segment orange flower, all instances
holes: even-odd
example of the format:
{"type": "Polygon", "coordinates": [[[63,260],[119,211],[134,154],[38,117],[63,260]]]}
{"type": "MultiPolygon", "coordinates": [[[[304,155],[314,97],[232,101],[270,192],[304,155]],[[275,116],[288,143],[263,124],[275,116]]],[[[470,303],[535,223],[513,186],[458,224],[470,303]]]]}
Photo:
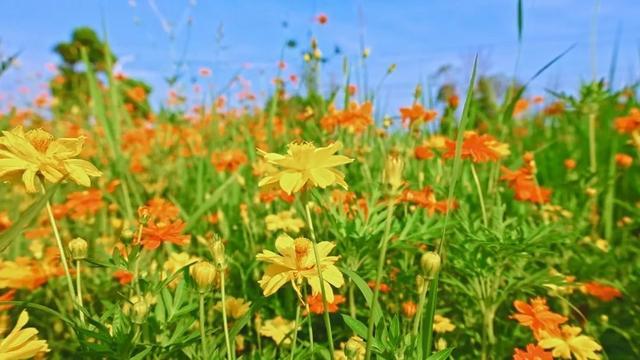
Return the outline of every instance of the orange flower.
{"type": "MultiPolygon", "coordinates": [[[[388,293],[392,290],[391,289],[388,285],[384,283],[380,283],[379,290],[382,293],[388,293]]],[[[372,280],[368,282],[368,284],[369,288],[374,289],[376,284],[374,280],[372,280]]]]}
{"type": "Polygon", "coordinates": [[[137,86],[133,87],[127,91],[127,96],[134,101],[139,103],[144,101],[146,98],[146,90],[141,86],[137,86]]]}
{"type": "Polygon", "coordinates": [[[560,101],[557,101],[550,104],[546,107],[544,108],[543,113],[548,116],[552,116],[561,114],[565,111],[565,107],[564,103],[560,101]]]}
{"type": "MultiPolygon", "coordinates": [[[[15,296],[16,291],[15,289],[11,289],[0,296],[0,301],[13,301],[15,296]]],[[[5,311],[10,309],[14,306],[10,304],[6,304],[8,305],[0,305],[0,311],[5,311]]]]}
{"type": "Polygon", "coordinates": [[[453,209],[457,207],[456,203],[452,201],[448,203],[445,199],[441,201],[436,200],[435,193],[431,187],[427,186],[420,190],[415,190],[405,189],[399,198],[399,201],[411,203],[419,206],[427,210],[427,211],[430,216],[437,212],[442,213],[446,213],[448,209],[453,209]]]}
{"type": "Polygon", "coordinates": [[[415,315],[417,311],[417,307],[416,303],[410,300],[403,303],[402,304],[402,310],[405,317],[409,318],[413,318],[415,315]]]}
{"type": "Polygon", "coordinates": [[[72,219],[77,220],[95,215],[104,205],[102,198],[102,192],[98,189],[91,189],[83,191],[71,193],[67,196],[67,200],[64,205],[65,211],[72,219]]]}
{"type": "Polygon", "coordinates": [[[229,172],[233,172],[239,168],[243,164],[247,163],[247,157],[245,153],[241,150],[226,150],[228,151],[215,152],[211,154],[211,162],[215,167],[218,172],[226,171],[229,172]]]}
{"type": "Polygon", "coordinates": [[[351,133],[361,133],[373,124],[372,109],[372,102],[366,102],[359,106],[356,102],[351,102],[347,109],[340,111],[335,109],[333,106],[329,108],[329,112],[320,121],[322,128],[329,132],[333,132],[338,127],[346,128],[351,133]]]}
{"type": "Polygon", "coordinates": [[[513,112],[513,116],[518,115],[528,110],[529,106],[530,105],[528,100],[524,99],[519,99],[516,103],[513,112]]]}
{"type": "Polygon", "coordinates": [[[572,159],[568,159],[564,160],[564,167],[568,170],[572,170],[576,168],[576,161],[572,159]]]}
{"type": "Polygon", "coordinates": [[[632,165],[633,161],[633,158],[629,155],[623,153],[619,153],[615,155],[615,161],[617,165],[623,168],[628,168],[632,165]]]}
{"type": "Polygon", "coordinates": [[[2,211],[1,213],[0,211],[0,232],[2,232],[7,229],[11,227],[12,223],[6,211],[2,211]]]}
{"type": "MultiPolygon", "coordinates": [[[[321,294],[311,295],[307,296],[307,302],[309,306],[309,312],[320,315],[324,313],[324,309],[323,302],[321,294]]],[[[341,295],[334,295],[334,301],[330,303],[327,303],[328,313],[336,313],[339,309],[339,305],[346,301],[345,297],[341,295]]]]}
{"type": "Polygon", "coordinates": [[[143,229],[141,243],[144,248],[150,250],[158,248],[163,242],[170,242],[179,245],[184,245],[189,241],[190,236],[181,234],[184,229],[185,225],[182,220],[177,220],[173,222],[150,222],[143,229]]]}
{"type": "Polygon", "coordinates": [[[430,159],[436,156],[429,146],[425,145],[419,145],[414,148],[414,156],[417,158],[415,159],[424,160],[430,159]]]}
{"type": "Polygon", "coordinates": [[[438,113],[435,110],[425,109],[421,104],[415,103],[410,107],[406,107],[400,108],[401,118],[404,127],[407,127],[429,122],[433,120],[437,117],[438,113]]]}
{"type": "Polygon", "coordinates": [[[64,272],[59,260],[59,253],[57,248],[47,248],[42,259],[36,259],[24,257],[19,257],[12,261],[4,261],[0,262],[0,288],[23,289],[34,290],[47,283],[52,278],[62,276],[64,272]]]}
{"type": "Polygon", "coordinates": [[[502,175],[500,179],[506,181],[511,189],[515,192],[514,198],[519,201],[527,201],[539,204],[549,203],[552,192],[553,190],[539,186],[536,182],[534,174],[535,170],[535,164],[532,159],[528,161],[525,158],[525,165],[519,169],[513,171],[505,167],[501,167],[502,175]]]}
{"type": "Polygon", "coordinates": [[[614,126],[616,130],[620,133],[632,133],[635,131],[640,130],[640,109],[636,108],[632,108],[627,116],[618,117],[615,119],[614,126]]]}
{"type": "Polygon", "coordinates": [[[585,293],[595,297],[599,299],[604,302],[609,302],[616,298],[621,298],[622,294],[617,288],[600,283],[595,281],[592,281],[583,285],[582,290],[585,293]]]}
{"type": "Polygon", "coordinates": [[[321,25],[325,25],[328,21],[328,17],[325,13],[321,13],[317,15],[316,18],[317,23],[321,25]]]}
{"type": "MultiPolygon", "coordinates": [[[[464,138],[461,149],[461,155],[462,159],[470,159],[475,163],[482,163],[492,161],[497,161],[504,157],[508,156],[510,153],[508,144],[498,142],[493,136],[486,134],[480,135],[472,130],[464,133],[464,138]]],[[[446,141],[447,152],[443,153],[443,158],[448,159],[455,157],[456,142],[448,139],[446,141]]]]}
{"type": "Polygon", "coordinates": [[[349,219],[353,219],[356,213],[360,210],[363,214],[364,218],[368,218],[368,205],[366,199],[362,198],[357,198],[357,195],[353,192],[349,192],[338,189],[332,190],[331,196],[334,203],[338,204],[342,204],[343,212],[348,215],[349,219]]]}
{"type": "Polygon", "coordinates": [[[553,357],[551,353],[546,351],[542,348],[534,344],[528,344],[525,350],[518,349],[516,348],[514,353],[513,360],[553,360],[553,357]]]}
{"type": "Polygon", "coordinates": [[[157,220],[163,222],[176,220],[179,215],[179,208],[169,201],[161,198],[153,198],[147,202],[147,206],[149,214],[149,218],[152,222],[157,220]]]}
{"type": "Polygon", "coordinates": [[[559,325],[567,321],[567,318],[550,310],[546,303],[546,299],[538,297],[530,300],[530,304],[519,300],[514,301],[514,306],[518,312],[510,317],[516,320],[522,325],[529,327],[533,332],[534,335],[539,341],[542,330],[549,334],[558,334],[560,331],[559,325]]]}
{"type": "Polygon", "coordinates": [[[133,279],[133,273],[130,272],[125,270],[118,270],[113,273],[113,277],[116,278],[121,285],[126,285],[130,283],[133,279]]]}

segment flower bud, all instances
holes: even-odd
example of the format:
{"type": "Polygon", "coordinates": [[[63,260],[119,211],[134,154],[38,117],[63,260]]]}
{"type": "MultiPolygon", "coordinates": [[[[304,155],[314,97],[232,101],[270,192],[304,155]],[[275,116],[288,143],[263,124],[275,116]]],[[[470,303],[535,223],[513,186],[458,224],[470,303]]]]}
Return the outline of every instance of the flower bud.
{"type": "Polygon", "coordinates": [[[76,238],[71,240],[68,245],[72,260],[84,260],[87,256],[88,244],[84,239],[80,238],[76,238]]]}
{"type": "Polygon", "coordinates": [[[216,277],[216,267],[209,262],[205,261],[200,261],[194,265],[191,269],[191,275],[198,288],[199,292],[203,293],[211,289],[215,281],[216,277]]]}
{"type": "Polygon", "coordinates": [[[149,311],[149,306],[144,299],[140,299],[132,305],[131,312],[131,317],[132,321],[136,324],[142,324],[145,320],[149,311]]]}
{"type": "Polygon", "coordinates": [[[224,269],[226,265],[225,256],[225,247],[223,241],[217,236],[216,236],[211,247],[211,248],[216,266],[220,269],[224,269]]]}
{"type": "Polygon", "coordinates": [[[403,177],[404,161],[398,156],[391,155],[388,156],[385,164],[385,168],[384,179],[391,187],[392,192],[397,192],[403,184],[403,177]]]}
{"type": "Polygon", "coordinates": [[[437,274],[440,269],[441,263],[441,259],[439,255],[435,252],[430,251],[424,253],[421,258],[420,263],[425,276],[429,279],[433,278],[437,274]]]}

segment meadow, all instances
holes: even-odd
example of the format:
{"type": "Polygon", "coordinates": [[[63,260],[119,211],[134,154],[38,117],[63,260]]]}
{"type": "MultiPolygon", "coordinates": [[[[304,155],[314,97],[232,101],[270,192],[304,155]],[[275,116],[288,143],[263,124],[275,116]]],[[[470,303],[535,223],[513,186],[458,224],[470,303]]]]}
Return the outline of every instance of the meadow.
{"type": "MultiPolygon", "coordinates": [[[[0,306],[0,359],[483,359],[545,360],[556,359],[640,359],[640,276],[638,158],[640,147],[640,112],[636,84],[613,89],[605,78],[582,83],[571,93],[530,94],[527,83],[513,79],[502,85],[478,72],[477,57],[463,84],[446,84],[433,92],[417,81],[412,102],[378,117],[376,92],[361,85],[353,75],[354,64],[345,59],[341,82],[328,93],[317,88],[323,57],[314,39],[303,54],[304,71],[295,78],[275,73],[271,94],[265,102],[249,91],[217,95],[199,104],[174,91],[160,108],[149,105],[150,87],[113,69],[115,54],[92,31],[84,29],[56,48],[62,60],[46,94],[0,114],[0,306]]],[[[0,71],[11,71],[11,59],[5,59],[0,71]]],[[[561,55],[533,76],[543,74],[561,55]]],[[[212,69],[202,68],[199,75],[206,78],[212,69]]],[[[396,70],[391,63],[385,77],[396,70]]]]}

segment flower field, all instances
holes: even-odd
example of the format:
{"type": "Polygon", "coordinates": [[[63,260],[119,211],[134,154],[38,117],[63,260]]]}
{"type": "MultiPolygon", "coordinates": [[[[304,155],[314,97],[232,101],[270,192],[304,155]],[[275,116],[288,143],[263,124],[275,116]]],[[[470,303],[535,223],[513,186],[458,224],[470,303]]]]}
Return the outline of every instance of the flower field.
{"type": "Polygon", "coordinates": [[[584,82],[572,93],[531,94],[526,83],[512,82],[498,95],[489,79],[478,73],[478,57],[461,84],[447,84],[430,93],[421,85],[406,90],[414,99],[384,115],[376,111],[380,99],[354,79],[354,65],[345,60],[339,85],[328,93],[318,89],[322,56],[314,39],[303,56],[304,72],[293,80],[279,70],[266,100],[244,90],[199,103],[173,91],[162,108],[149,105],[150,88],[113,69],[114,56],[106,42],[92,49],[81,31],[57,50],[69,64],[82,64],[82,72],[61,65],[44,96],[0,114],[0,343],[0,359],[449,359],[586,359],[640,359],[640,269],[639,216],[640,106],[635,85],[616,89],[603,80],[584,82]],[[306,92],[292,86],[294,81],[305,82],[306,92]]]}

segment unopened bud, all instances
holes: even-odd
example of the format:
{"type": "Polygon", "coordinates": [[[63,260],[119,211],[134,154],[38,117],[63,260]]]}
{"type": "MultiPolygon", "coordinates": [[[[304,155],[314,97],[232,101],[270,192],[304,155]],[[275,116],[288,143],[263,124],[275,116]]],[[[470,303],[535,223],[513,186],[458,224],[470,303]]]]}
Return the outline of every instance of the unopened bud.
{"type": "Polygon", "coordinates": [[[194,265],[191,269],[191,275],[198,288],[199,292],[203,293],[208,291],[213,287],[216,277],[216,267],[209,262],[205,261],[200,261],[194,265]]]}
{"type": "Polygon", "coordinates": [[[68,245],[72,260],[84,260],[87,256],[88,244],[84,239],[80,238],[76,238],[71,240],[68,245]]]}
{"type": "Polygon", "coordinates": [[[220,269],[224,269],[226,265],[225,254],[225,247],[223,242],[220,238],[216,236],[211,248],[216,266],[220,269]]]}
{"type": "Polygon", "coordinates": [[[425,275],[428,279],[432,278],[439,272],[441,264],[441,259],[439,255],[435,252],[430,251],[424,253],[421,258],[420,263],[423,271],[425,275]]]}
{"type": "Polygon", "coordinates": [[[387,74],[391,74],[396,70],[397,66],[397,64],[393,63],[395,64],[391,64],[387,70],[387,74]]]}
{"type": "Polygon", "coordinates": [[[391,155],[392,156],[388,156],[385,165],[385,180],[391,187],[392,192],[396,192],[403,184],[403,179],[404,161],[400,157],[391,155]]]}
{"type": "Polygon", "coordinates": [[[140,299],[132,305],[131,312],[131,317],[132,321],[136,324],[142,324],[145,320],[149,311],[149,306],[144,299],[140,299]]]}
{"type": "Polygon", "coordinates": [[[139,221],[142,225],[146,225],[146,224],[149,220],[151,213],[149,207],[145,206],[142,206],[138,208],[138,217],[139,221]]]}

